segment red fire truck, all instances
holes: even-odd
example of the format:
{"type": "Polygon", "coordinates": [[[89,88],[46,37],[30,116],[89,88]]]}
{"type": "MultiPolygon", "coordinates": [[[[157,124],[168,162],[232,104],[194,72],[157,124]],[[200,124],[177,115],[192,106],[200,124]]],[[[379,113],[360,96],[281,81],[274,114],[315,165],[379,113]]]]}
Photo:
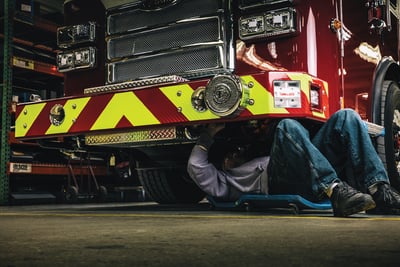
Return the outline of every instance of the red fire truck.
{"type": "Polygon", "coordinates": [[[147,193],[159,203],[196,202],[205,196],[190,180],[185,170],[188,156],[201,128],[210,123],[225,122],[227,130],[220,136],[233,142],[248,139],[253,131],[267,119],[277,119],[287,117],[299,119],[311,129],[318,126],[341,108],[354,108],[365,120],[395,187],[400,188],[399,165],[400,88],[400,67],[398,63],[400,4],[395,0],[197,0],[67,0],[64,5],[65,25],[58,29],[58,43],[61,52],[57,56],[58,71],[65,73],[65,98],[19,104],[17,108],[15,135],[19,140],[36,139],[48,146],[89,151],[107,149],[113,154],[122,149],[130,154],[130,168],[139,178],[147,193]]]}

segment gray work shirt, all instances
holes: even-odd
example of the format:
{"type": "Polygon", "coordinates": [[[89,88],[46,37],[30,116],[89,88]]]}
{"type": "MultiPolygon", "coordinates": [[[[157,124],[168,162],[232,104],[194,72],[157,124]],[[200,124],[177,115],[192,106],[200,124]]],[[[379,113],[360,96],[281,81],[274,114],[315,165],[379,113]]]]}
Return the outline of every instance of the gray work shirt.
{"type": "MultiPolygon", "coordinates": [[[[208,161],[208,149],[210,146],[211,141],[207,140],[204,145],[200,140],[194,147],[189,158],[187,169],[190,176],[199,187],[202,190],[208,195],[226,200],[237,200],[242,194],[268,194],[268,181],[267,168],[269,161],[269,157],[259,157],[245,163],[235,168],[224,171],[217,169],[213,164],[208,161]]],[[[207,137],[202,136],[201,140],[207,139],[207,137]]]]}

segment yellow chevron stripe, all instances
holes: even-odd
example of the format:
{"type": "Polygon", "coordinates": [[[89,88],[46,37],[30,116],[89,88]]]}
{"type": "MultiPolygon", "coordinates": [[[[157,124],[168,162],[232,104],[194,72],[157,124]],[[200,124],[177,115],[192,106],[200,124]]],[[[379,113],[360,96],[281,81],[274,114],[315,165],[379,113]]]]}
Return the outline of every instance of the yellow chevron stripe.
{"type": "Polygon", "coordinates": [[[207,110],[204,112],[199,112],[194,109],[191,102],[191,97],[194,90],[187,84],[182,85],[172,86],[161,87],[160,89],[163,94],[179,109],[180,109],[182,114],[190,121],[194,121],[220,118],[207,110]]]}
{"type": "Polygon", "coordinates": [[[24,107],[22,111],[16,119],[15,126],[16,124],[15,131],[15,137],[21,137],[25,136],[45,106],[47,104],[43,103],[39,103],[37,104],[33,104],[25,106],[24,107]]]}
{"type": "Polygon", "coordinates": [[[250,90],[250,98],[254,100],[254,105],[249,105],[246,107],[253,115],[268,114],[288,114],[289,112],[284,108],[274,108],[274,99],[272,94],[268,91],[258,82],[251,76],[243,76],[242,78],[248,85],[251,81],[254,85],[250,90]]]}
{"type": "Polygon", "coordinates": [[[53,134],[67,133],[72,126],[79,115],[86,105],[90,99],[90,97],[83,97],[85,98],[80,98],[67,100],[63,107],[64,107],[65,117],[64,122],[60,125],[59,126],[51,125],[46,132],[46,135],[53,134]]]}
{"type": "Polygon", "coordinates": [[[292,80],[296,80],[300,81],[301,85],[300,83],[301,89],[302,91],[307,98],[307,101],[310,102],[310,91],[309,93],[310,84],[312,81],[311,77],[309,75],[301,73],[288,73],[289,78],[292,80]]]}
{"type": "Polygon", "coordinates": [[[97,130],[110,129],[114,128],[124,116],[130,123],[135,126],[139,126],[155,124],[160,124],[160,122],[139,99],[133,92],[124,92],[122,93],[118,93],[113,96],[105,108],[91,128],[91,130],[97,130]]]}

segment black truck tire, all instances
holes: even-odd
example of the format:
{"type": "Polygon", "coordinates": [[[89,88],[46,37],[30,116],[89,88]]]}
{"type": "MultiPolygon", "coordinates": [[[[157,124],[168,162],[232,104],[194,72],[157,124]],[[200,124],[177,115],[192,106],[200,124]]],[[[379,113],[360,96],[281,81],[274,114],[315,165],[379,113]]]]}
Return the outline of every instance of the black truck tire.
{"type": "Polygon", "coordinates": [[[145,194],[149,196],[152,200],[161,204],[175,204],[180,203],[182,204],[197,203],[205,197],[205,195],[190,178],[184,168],[141,168],[137,170],[139,179],[145,191],[145,194]]]}
{"type": "Polygon", "coordinates": [[[79,193],[77,187],[73,186],[69,186],[66,190],[65,193],[64,198],[66,202],[70,204],[74,204],[78,202],[78,195],[79,193]]]}
{"type": "Polygon", "coordinates": [[[400,177],[399,173],[400,169],[400,154],[399,156],[400,148],[400,89],[398,84],[393,81],[384,81],[381,94],[380,123],[385,129],[385,134],[383,138],[377,138],[377,150],[386,168],[392,185],[398,190],[400,190],[400,177]]]}
{"type": "Polygon", "coordinates": [[[106,201],[108,193],[108,191],[106,187],[101,185],[101,186],[98,187],[96,197],[97,201],[101,202],[102,203],[106,201]]]}

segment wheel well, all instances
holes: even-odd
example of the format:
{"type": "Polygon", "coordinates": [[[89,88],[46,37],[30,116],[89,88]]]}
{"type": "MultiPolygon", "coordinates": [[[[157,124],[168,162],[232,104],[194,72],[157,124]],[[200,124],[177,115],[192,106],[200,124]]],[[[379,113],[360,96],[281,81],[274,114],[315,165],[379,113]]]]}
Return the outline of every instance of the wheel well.
{"type": "Polygon", "coordinates": [[[400,82],[400,66],[390,57],[384,57],[375,69],[373,82],[370,94],[370,114],[369,119],[374,123],[381,124],[380,112],[381,114],[381,95],[382,91],[381,89],[385,81],[390,80],[394,81],[398,83],[400,82]]]}

